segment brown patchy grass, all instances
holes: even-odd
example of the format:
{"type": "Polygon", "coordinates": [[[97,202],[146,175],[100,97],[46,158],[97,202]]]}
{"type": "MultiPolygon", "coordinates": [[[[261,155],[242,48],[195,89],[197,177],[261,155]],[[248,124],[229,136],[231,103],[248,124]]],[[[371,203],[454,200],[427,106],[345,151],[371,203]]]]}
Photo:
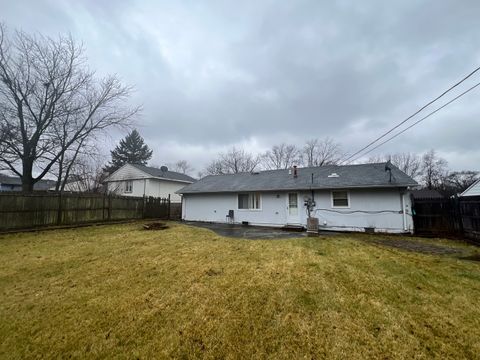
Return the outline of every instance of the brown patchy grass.
{"type": "MultiPolygon", "coordinates": [[[[355,240],[363,236],[347,234],[339,237],[260,241],[223,238],[208,230],[171,223],[171,228],[163,231],[142,231],[140,223],[0,236],[0,358],[225,358],[229,359],[356,358],[476,358],[480,352],[480,263],[447,256],[416,254],[355,240]]],[[[457,247],[472,253],[474,248],[445,241],[443,245],[457,247]]]]}

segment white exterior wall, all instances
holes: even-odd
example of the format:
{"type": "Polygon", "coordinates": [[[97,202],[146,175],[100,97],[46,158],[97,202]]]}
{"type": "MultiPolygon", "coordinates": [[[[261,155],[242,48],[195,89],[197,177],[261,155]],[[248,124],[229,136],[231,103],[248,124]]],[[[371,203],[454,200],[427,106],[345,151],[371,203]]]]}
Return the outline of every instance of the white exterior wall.
{"type": "Polygon", "coordinates": [[[172,181],[168,181],[155,179],[147,179],[147,196],[161,197],[164,198],[168,197],[170,195],[171,202],[181,202],[181,195],[174,193],[189,184],[185,183],[181,183],[172,181]]]}
{"type": "Polygon", "coordinates": [[[133,183],[132,192],[125,192],[126,180],[118,181],[108,182],[108,192],[112,192],[118,195],[126,196],[141,197],[144,195],[144,185],[147,179],[140,179],[136,180],[131,180],[133,183]]]}
{"type": "MultiPolygon", "coordinates": [[[[403,195],[406,211],[405,217],[402,211],[402,191],[398,189],[359,189],[350,191],[350,208],[332,208],[331,191],[315,191],[316,207],[313,216],[318,217],[321,230],[364,231],[364,227],[375,227],[376,231],[387,232],[398,232],[413,231],[413,221],[411,215],[411,203],[409,194],[403,195]],[[347,213],[354,211],[363,211],[356,213],[347,213]],[[381,213],[372,212],[386,211],[381,213]]],[[[238,210],[238,193],[206,194],[186,194],[183,199],[182,218],[189,221],[225,222],[229,210],[234,210],[234,223],[240,223],[247,220],[251,225],[283,226],[289,222],[288,211],[288,192],[267,192],[261,194],[261,210],[238,210]]],[[[299,216],[296,223],[306,226],[307,220],[307,213],[303,202],[304,196],[311,196],[311,192],[298,192],[298,207],[299,216]]]]}
{"type": "MultiPolygon", "coordinates": [[[[350,199],[349,208],[336,208],[332,207],[331,191],[315,191],[315,195],[316,207],[313,216],[319,218],[320,229],[340,230],[351,231],[364,231],[364,227],[374,227],[376,231],[385,232],[413,232],[413,220],[411,212],[411,202],[409,193],[396,189],[359,189],[355,190],[349,190],[350,199]],[[405,217],[402,210],[403,204],[405,208],[405,217]]],[[[303,212],[302,224],[306,224],[307,213],[303,212]]],[[[307,192],[303,195],[310,195],[307,192]]]]}
{"type": "Polygon", "coordinates": [[[184,220],[195,221],[220,222],[225,222],[229,210],[234,210],[234,221],[238,223],[246,221],[253,225],[282,226],[286,223],[286,199],[283,193],[278,199],[275,193],[262,193],[261,198],[261,209],[257,210],[248,210],[238,209],[238,197],[236,193],[224,193],[220,194],[206,194],[184,195],[182,211],[184,220]]]}

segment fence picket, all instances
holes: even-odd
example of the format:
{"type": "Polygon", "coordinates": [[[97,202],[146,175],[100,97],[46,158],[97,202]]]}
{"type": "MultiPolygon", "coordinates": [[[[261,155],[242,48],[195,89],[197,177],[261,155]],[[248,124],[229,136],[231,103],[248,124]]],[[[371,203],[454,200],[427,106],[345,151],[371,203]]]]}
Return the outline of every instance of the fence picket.
{"type": "Polygon", "coordinates": [[[130,197],[111,195],[84,193],[37,192],[32,193],[10,192],[0,192],[0,230],[25,229],[47,226],[83,224],[93,222],[107,222],[113,220],[120,220],[150,218],[168,219],[170,215],[170,199],[130,197]]]}

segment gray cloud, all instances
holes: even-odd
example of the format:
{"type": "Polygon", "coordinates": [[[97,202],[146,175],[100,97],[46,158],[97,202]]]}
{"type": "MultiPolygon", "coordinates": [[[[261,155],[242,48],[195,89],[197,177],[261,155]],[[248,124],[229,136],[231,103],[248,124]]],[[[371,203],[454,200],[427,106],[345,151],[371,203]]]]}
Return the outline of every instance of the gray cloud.
{"type": "MultiPolygon", "coordinates": [[[[155,151],[154,163],[167,163],[184,158],[196,164],[198,170],[218,152],[233,144],[245,146],[259,152],[277,142],[288,141],[300,144],[307,138],[329,136],[341,142],[346,151],[354,151],[411,113],[480,63],[478,21],[480,5],[477,1],[406,1],[394,4],[382,1],[362,2],[349,1],[233,2],[167,2],[145,1],[130,2],[104,1],[2,1],[2,18],[9,27],[42,32],[52,35],[68,31],[86,44],[90,65],[100,73],[115,72],[137,88],[133,101],[144,105],[144,113],[139,122],[140,130],[155,151]]],[[[474,92],[381,148],[376,152],[423,151],[434,148],[447,158],[453,168],[480,168],[480,147],[477,139],[480,132],[478,92],[474,92]]]]}

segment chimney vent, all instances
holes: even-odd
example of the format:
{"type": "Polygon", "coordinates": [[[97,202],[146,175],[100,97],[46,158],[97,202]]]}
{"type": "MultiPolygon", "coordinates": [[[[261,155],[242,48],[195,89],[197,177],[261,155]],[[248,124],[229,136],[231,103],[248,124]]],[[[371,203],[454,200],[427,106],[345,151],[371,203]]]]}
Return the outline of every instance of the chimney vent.
{"type": "Polygon", "coordinates": [[[293,167],[293,174],[294,178],[297,178],[298,174],[297,171],[297,167],[295,164],[293,167]]]}

